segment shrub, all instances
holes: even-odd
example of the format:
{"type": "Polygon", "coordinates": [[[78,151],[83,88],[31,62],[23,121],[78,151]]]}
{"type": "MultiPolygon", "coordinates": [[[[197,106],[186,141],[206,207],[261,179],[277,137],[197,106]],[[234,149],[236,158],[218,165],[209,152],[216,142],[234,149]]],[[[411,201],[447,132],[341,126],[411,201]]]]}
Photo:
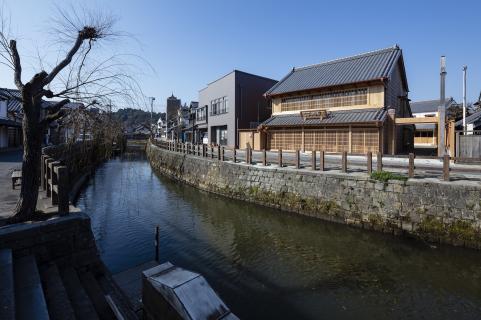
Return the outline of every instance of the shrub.
{"type": "Polygon", "coordinates": [[[386,182],[389,180],[394,180],[407,181],[408,179],[407,177],[394,173],[386,171],[375,171],[371,173],[371,178],[379,181],[386,182]]]}

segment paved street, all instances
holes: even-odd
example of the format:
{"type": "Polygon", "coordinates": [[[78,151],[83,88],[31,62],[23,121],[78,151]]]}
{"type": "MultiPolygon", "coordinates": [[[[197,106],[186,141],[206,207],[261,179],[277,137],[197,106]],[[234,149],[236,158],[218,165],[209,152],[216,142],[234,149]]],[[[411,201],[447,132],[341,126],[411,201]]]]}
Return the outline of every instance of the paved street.
{"type": "Polygon", "coordinates": [[[12,191],[12,185],[11,174],[14,169],[21,169],[22,154],[22,150],[12,150],[10,151],[0,151],[0,219],[6,218],[10,216],[13,209],[17,201],[19,193],[19,185],[17,185],[16,189],[12,191]]]}

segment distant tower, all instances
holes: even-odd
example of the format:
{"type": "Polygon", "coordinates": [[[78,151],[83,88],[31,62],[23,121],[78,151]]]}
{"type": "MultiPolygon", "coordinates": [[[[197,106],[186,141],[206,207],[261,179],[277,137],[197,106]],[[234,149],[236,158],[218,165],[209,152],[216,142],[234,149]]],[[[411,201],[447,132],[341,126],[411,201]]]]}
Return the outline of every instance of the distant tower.
{"type": "Polygon", "coordinates": [[[177,118],[178,110],[180,109],[181,105],[181,100],[177,98],[172,94],[167,100],[166,117],[166,121],[169,126],[170,121],[178,119],[177,118]]]}

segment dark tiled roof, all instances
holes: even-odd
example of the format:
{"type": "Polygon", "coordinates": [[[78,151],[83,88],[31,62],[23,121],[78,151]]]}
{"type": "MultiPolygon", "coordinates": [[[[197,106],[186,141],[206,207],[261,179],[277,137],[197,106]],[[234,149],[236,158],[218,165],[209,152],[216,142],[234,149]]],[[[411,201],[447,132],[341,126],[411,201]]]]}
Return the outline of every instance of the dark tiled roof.
{"type": "Polygon", "coordinates": [[[359,123],[378,122],[378,121],[382,122],[386,119],[387,111],[382,108],[376,109],[366,109],[350,110],[329,112],[327,117],[323,119],[305,119],[299,114],[279,115],[273,116],[262,123],[261,126],[273,127],[292,126],[298,126],[302,125],[307,126],[328,125],[335,124],[352,124],[359,123]]]}
{"type": "Polygon", "coordinates": [[[0,119],[0,124],[1,126],[14,127],[21,127],[22,125],[21,123],[13,121],[14,120],[4,119],[0,119]]]}
{"type": "Polygon", "coordinates": [[[397,46],[379,50],[341,59],[326,62],[315,65],[298,68],[294,68],[291,72],[268,91],[265,95],[274,95],[291,92],[356,83],[384,78],[388,78],[391,74],[393,67],[402,57],[402,50],[397,46]]]}
{"type": "MultiPolygon", "coordinates": [[[[435,100],[418,101],[414,102],[410,102],[411,109],[412,113],[418,113],[437,112],[438,110],[440,100],[438,99],[433,99],[435,100]]],[[[445,99],[447,107],[453,103],[455,102],[453,98],[451,97],[445,99]]]]}
{"type": "MultiPolygon", "coordinates": [[[[479,111],[467,117],[466,118],[466,124],[475,124],[478,122],[480,122],[478,125],[481,125],[481,115],[481,111],[479,111]]],[[[463,122],[462,119],[458,121],[455,124],[456,127],[461,126],[462,126],[463,122]]]]}

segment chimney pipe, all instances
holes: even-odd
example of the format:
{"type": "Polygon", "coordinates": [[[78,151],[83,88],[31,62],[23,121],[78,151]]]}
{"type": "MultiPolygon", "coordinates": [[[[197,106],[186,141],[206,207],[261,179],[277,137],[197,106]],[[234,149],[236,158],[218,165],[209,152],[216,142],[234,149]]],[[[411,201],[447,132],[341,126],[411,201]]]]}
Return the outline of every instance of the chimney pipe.
{"type": "Polygon", "coordinates": [[[446,71],[446,60],[445,56],[441,56],[440,65],[440,103],[438,109],[438,115],[439,119],[438,126],[438,133],[439,131],[438,138],[439,136],[438,145],[438,156],[444,156],[445,152],[445,106],[446,108],[445,101],[445,80],[447,72],[446,71]]]}
{"type": "Polygon", "coordinates": [[[466,100],[466,88],[467,70],[467,65],[463,66],[463,129],[466,133],[466,109],[467,105],[466,100]]]}

